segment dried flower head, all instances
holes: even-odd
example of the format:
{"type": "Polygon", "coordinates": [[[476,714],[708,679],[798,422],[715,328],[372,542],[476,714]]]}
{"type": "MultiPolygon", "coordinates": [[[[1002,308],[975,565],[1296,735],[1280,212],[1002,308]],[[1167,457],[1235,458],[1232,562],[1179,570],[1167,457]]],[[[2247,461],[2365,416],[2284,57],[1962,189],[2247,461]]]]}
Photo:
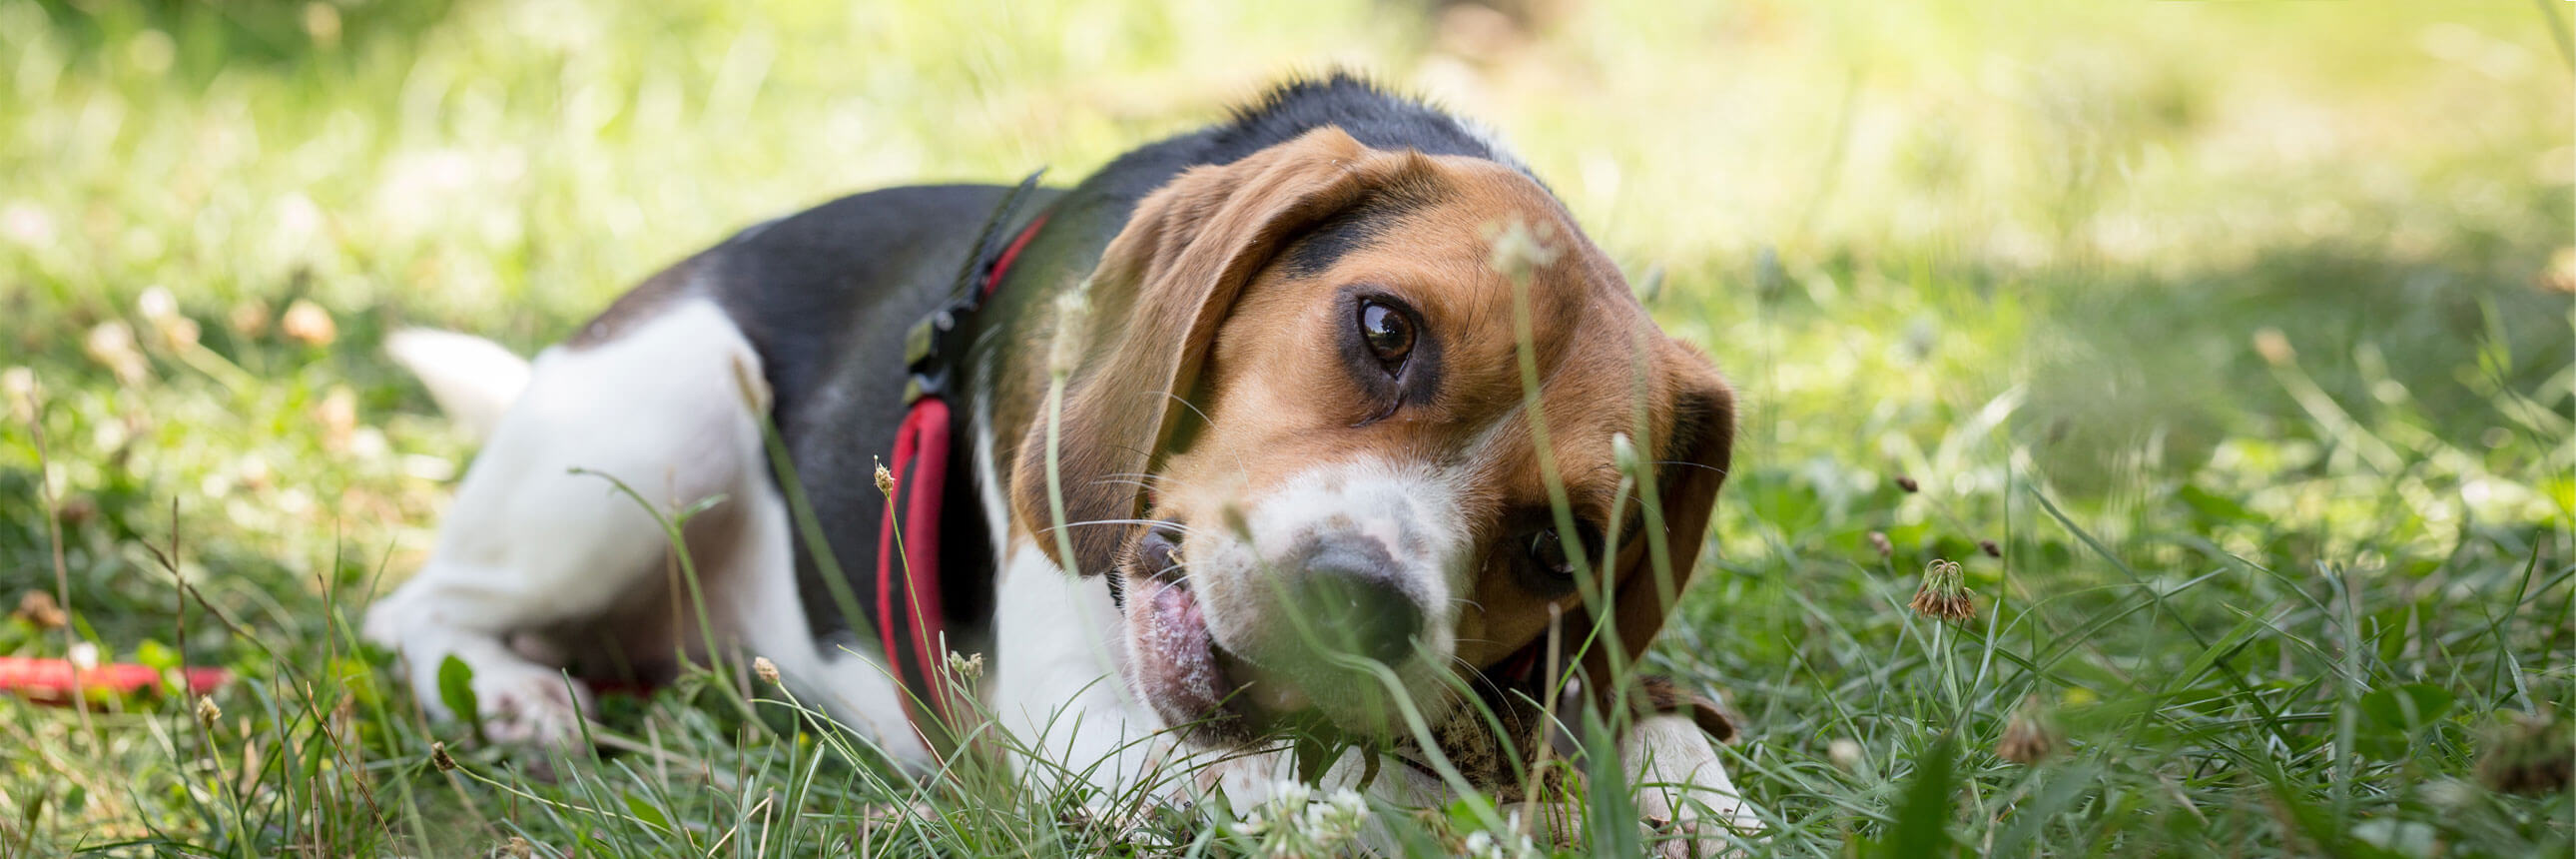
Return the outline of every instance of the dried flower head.
{"type": "Polygon", "coordinates": [[[1867,534],[1868,543],[1882,559],[1891,558],[1894,550],[1891,539],[1882,531],[1872,531],[1867,534]]]}
{"type": "Polygon", "coordinates": [[[222,715],[220,707],[209,697],[199,697],[194,712],[195,718],[203,728],[211,731],[222,715]]]}
{"type": "Polygon", "coordinates": [[[1905,493],[1911,494],[1919,492],[1920,486],[1917,480],[1907,475],[1896,475],[1892,482],[1905,493]]]}
{"type": "Polygon", "coordinates": [[[309,300],[299,299],[291,304],[280,319],[279,326],[281,332],[292,339],[310,346],[326,346],[335,341],[337,336],[336,323],[330,313],[319,305],[309,300]]]}
{"type": "Polygon", "coordinates": [[[67,612],[59,605],[51,594],[40,590],[29,590],[23,594],[13,615],[18,618],[41,630],[51,630],[63,627],[68,621],[67,612]]]}
{"type": "Polygon", "coordinates": [[[752,669],[755,676],[762,681],[773,685],[780,682],[780,675],[775,663],[766,657],[755,657],[752,663],[752,669]]]}
{"type": "Polygon", "coordinates": [[[146,288],[137,298],[137,311],[146,321],[156,323],[179,316],[179,312],[175,298],[165,286],[156,284],[146,288]]]}
{"type": "Polygon", "coordinates": [[[2560,293],[2576,294],[2576,246],[2560,248],[2552,253],[2549,263],[2540,276],[2540,284],[2543,288],[2560,293]]]}
{"type": "Polygon", "coordinates": [[[1998,543],[1990,539],[1979,540],[1978,546],[1983,553],[1992,558],[2002,558],[2002,552],[1998,543]]]}
{"type": "Polygon", "coordinates": [[[443,742],[433,742],[431,746],[431,762],[436,769],[441,772],[447,772],[454,771],[458,766],[456,761],[452,758],[443,742]]]}
{"type": "Polygon", "coordinates": [[[1960,565],[1948,560],[1936,559],[1927,566],[1921,586],[1909,606],[1912,610],[1927,617],[1962,622],[1973,620],[1976,614],[1971,591],[1965,586],[1960,565]]]}
{"type": "Polygon", "coordinates": [[[245,338],[258,338],[266,334],[270,325],[270,310],[264,303],[252,299],[237,303],[231,307],[227,314],[227,323],[234,332],[245,338]]]}
{"type": "Polygon", "coordinates": [[[178,348],[197,344],[200,334],[198,323],[180,312],[175,298],[166,287],[155,285],[146,289],[138,298],[137,311],[165,347],[178,348]]]}
{"type": "Polygon", "coordinates": [[[2535,796],[2555,793],[2567,788],[2576,772],[2576,734],[2566,722],[2543,716],[2512,713],[2506,723],[2489,729],[2474,771],[2480,783],[2497,792],[2535,796]]]}
{"type": "Polygon", "coordinates": [[[321,429],[321,439],[326,450],[336,454],[350,450],[359,426],[357,393],[348,385],[334,385],[312,411],[312,416],[321,429]]]}
{"type": "Polygon", "coordinates": [[[1997,756],[2009,762],[2024,765],[2034,764],[2054,754],[2064,746],[2042,697],[2031,695],[2009,717],[1995,750],[1997,756]]]}
{"type": "Polygon", "coordinates": [[[985,656],[979,653],[968,655],[952,651],[947,656],[947,668],[957,676],[970,681],[979,679],[985,671],[985,656]]]}
{"type": "Polygon", "coordinates": [[[19,421],[28,422],[34,419],[38,390],[37,376],[31,368],[23,366],[12,366],[0,372],[0,397],[5,397],[12,416],[19,421]]]}
{"type": "Polygon", "coordinates": [[[91,329],[83,340],[84,352],[95,361],[108,368],[121,383],[128,385],[136,384],[143,380],[149,368],[146,358],[138,349],[134,332],[125,322],[112,320],[98,325],[91,329]]]}
{"type": "Polygon", "coordinates": [[[890,471],[880,460],[875,466],[874,475],[874,481],[881,494],[891,497],[895,487],[895,481],[890,471]]]}
{"type": "Polygon", "coordinates": [[[2279,328],[2265,327],[2252,334],[2252,347],[2267,362],[2277,366],[2290,364],[2296,360],[2296,352],[2285,334],[2279,328]]]}

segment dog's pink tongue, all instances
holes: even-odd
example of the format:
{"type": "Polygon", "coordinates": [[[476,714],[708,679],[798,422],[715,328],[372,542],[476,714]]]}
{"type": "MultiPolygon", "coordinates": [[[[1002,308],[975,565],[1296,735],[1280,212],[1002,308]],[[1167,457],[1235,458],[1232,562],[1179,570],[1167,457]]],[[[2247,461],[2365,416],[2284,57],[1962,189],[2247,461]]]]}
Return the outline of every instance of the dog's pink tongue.
{"type": "Polygon", "coordinates": [[[1215,709],[1220,699],[1220,682],[1202,609],[1189,588],[1164,584],[1156,588],[1149,601],[1150,620],[1142,631],[1137,657],[1143,663],[1139,678],[1149,687],[1148,694],[1201,713],[1215,709]]]}
{"type": "Polygon", "coordinates": [[[1185,587],[1165,586],[1157,589],[1153,600],[1158,628],[1167,634],[1187,638],[1186,642],[1178,641],[1174,643],[1195,644],[1199,647],[1183,649],[1203,649],[1207,635],[1204,618],[1194,594],[1185,587]]]}

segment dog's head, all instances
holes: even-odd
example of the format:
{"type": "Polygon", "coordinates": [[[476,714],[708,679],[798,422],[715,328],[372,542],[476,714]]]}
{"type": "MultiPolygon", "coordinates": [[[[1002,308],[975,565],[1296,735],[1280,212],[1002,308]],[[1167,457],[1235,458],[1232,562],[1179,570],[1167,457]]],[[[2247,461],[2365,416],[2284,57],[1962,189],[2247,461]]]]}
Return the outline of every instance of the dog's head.
{"type": "Polygon", "coordinates": [[[1397,732],[1399,695],[1432,719],[1459,700],[1460,678],[1486,670],[1542,640],[1561,616],[1563,653],[1597,671],[1639,654],[1663,622],[1692,567],[1730,455],[1733,395],[1710,363],[1654,326],[1614,265],[1581,234],[1562,205],[1527,175],[1489,160],[1376,150],[1327,127],[1229,164],[1191,169],[1143,201],[1093,273],[1086,349],[1064,392],[1049,475],[1048,419],[1042,414],[1021,448],[1012,490],[1015,516],[1039,547],[1082,575],[1112,575],[1123,588],[1129,680],[1167,720],[1205,741],[1245,740],[1279,719],[1316,719],[1360,737],[1397,732]],[[1518,278],[1493,264],[1497,234],[1517,224],[1548,246],[1518,278]]]}

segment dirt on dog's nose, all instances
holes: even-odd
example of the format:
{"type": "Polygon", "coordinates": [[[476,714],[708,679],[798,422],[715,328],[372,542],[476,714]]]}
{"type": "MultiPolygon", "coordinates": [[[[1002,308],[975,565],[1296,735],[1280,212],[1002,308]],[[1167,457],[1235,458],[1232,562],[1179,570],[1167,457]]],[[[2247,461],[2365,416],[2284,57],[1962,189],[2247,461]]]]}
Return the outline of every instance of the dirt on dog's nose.
{"type": "Polygon", "coordinates": [[[1310,552],[1290,582],[1288,608],[1299,616],[1292,622],[1315,637],[1312,643],[1321,650],[1355,654],[1394,666],[1410,655],[1423,625],[1421,609],[1395,582],[1397,571],[1391,559],[1372,543],[1332,543],[1310,552]]]}

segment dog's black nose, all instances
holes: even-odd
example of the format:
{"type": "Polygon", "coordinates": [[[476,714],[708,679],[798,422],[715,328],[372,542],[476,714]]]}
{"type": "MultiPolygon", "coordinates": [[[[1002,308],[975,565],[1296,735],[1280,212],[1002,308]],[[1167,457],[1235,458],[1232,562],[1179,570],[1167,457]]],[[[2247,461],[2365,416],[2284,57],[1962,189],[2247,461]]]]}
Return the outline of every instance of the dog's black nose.
{"type": "Polygon", "coordinates": [[[1326,649],[1352,653],[1392,665],[1410,656],[1424,619],[1416,601],[1394,585],[1394,566],[1384,553],[1337,547],[1314,552],[1295,576],[1292,610],[1301,612],[1302,627],[1312,631],[1326,649]]]}
{"type": "Polygon", "coordinates": [[[1184,535],[1176,523],[1158,523],[1142,535],[1137,545],[1137,555],[1141,567],[1139,571],[1149,575],[1162,576],[1170,574],[1181,565],[1180,548],[1184,535]]]}

